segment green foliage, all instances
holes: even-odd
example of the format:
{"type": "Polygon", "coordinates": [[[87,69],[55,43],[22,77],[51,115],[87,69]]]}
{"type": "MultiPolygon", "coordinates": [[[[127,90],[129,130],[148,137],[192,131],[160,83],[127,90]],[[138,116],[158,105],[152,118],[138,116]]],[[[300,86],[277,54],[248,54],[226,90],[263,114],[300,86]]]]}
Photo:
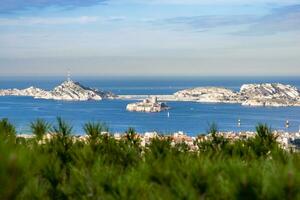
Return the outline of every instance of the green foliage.
{"type": "Polygon", "coordinates": [[[163,159],[170,153],[171,149],[171,139],[169,138],[165,139],[157,138],[153,138],[151,141],[151,143],[147,145],[147,152],[150,154],[146,154],[152,157],[152,159],[156,160],[157,159],[163,159]]]}
{"type": "Polygon", "coordinates": [[[256,128],[256,130],[257,134],[253,140],[249,140],[250,144],[256,155],[261,156],[266,156],[269,154],[278,147],[278,145],[276,141],[277,137],[273,134],[271,128],[269,127],[265,124],[258,124],[256,128]]]}
{"type": "Polygon", "coordinates": [[[88,137],[89,144],[90,144],[93,151],[96,151],[99,146],[101,139],[108,139],[108,128],[105,124],[97,122],[87,122],[83,127],[83,128],[85,132],[88,137]]]}
{"type": "Polygon", "coordinates": [[[108,132],[108,126],[107,128],[106,124],[101,123],[97,122],[98,123],[94,122],[89,122],[85,124],[83,128],[87,136],[88,134],[89,138],[93,139],[93,140],[100,137],[101,135],[101,133],[108,132]]]}
{"type": "Polygon", "coordinates": [[[135,129],[130,127],[125,133],[125,136],[127,143],[135,147],[138,147],[140,144],[140,138],[139,138],[137,133],[136,133],[135,129]]]}
{"type": "Polygon", "coordinates": [[[53,127],[53,139],[49,142],[52,148],[50,148],[50,152],[54,152],[57,156],[61,162],[62,167],[66,166],[72,159],[72,149],[73,141],[71,135],[72,131],[72,127],[65,122],[65,121],[60,118],[57,118],[57,125],[53,127]]]}
{"type": "MultiPolygon", "coordinates": [[[[216,123],[211,123],[213,124],[209,124],[209,127],[207,131],[207,134],[209,134],[211,138],[211,140],[201,141],[202,142],[197,142],[197,145],[200,151],[205,152],[213,152],[215,153],[222,150],[222,151],[227,147],[228,141],[222,136],[218,134],[218,127],[216,123]]],[[[202,137],[203,139],[203,136],[199,136],[198,138],[200,141],[202,137]]]]}
{"type": "Polygon", "coordinates": [[[27,152],[24,152],[19,148],[15,146],[11,143],[7,143],[1,139],[0,146],[0,186],[0,199],[14,199],[21,193],[22,189],[25,185],[25,180],[27,175],[26,170],[28,170],[28,161],[27,156],[28,158],[27,152]]]}
{"type": "Polygon", "coordinates": [[[213,138],[214,137],[215,137],[218,132],[218,127],[217,123],[213,122],[214,123],[209,123],[208,125],[207,134],[211,134],[213,138]]]}
{"type": "MultiPolygon", "coordinates": [[[[197,143],[199,149],[193,151],[184,143],[173,144],[171,137],[158,137],[153,139],[145,147],[141,147],[141,141],[134,129],[129,129],[122,139],[118,140],[107,134],[100,134],[106,131],[106,126],[100,123],[88,123],[84,125],[84,129],[89,136],[87,140],[75,140],[72,134],[72,127],[59,117],[57,123],[52,130],[52,137],[42,143],[37,143],[27,140],[20,142],[10,143],[5,140],[0,139],[0,199],[300,199],[300,154],[287,152],[280,149],[276,142],[276,138],[272,133],[270,128],[261,124],[257,126],[257,134],[254,138],[229,142],[219,135],[215,125],[210,129],[211,137],[209,141],[199,139],[197,143]]],[[[8,132],[15,134],[14,127],[6,120],[1,120],[2,134],[6,136],[8,132]]]]}
{"type": "Polygon", "coordinates": [[[37,119],[37,120],[31,123],[30,126],[32,134],[34,134],[37,140],[39,140],[43,139],[44,136],[48,133],[49,133],[51,126],[51,125],[44,120],[42,119],[37,119]]]}
{"type": "Polygon", "coordinates": [[[57,120],[57,125],[53,127],[53,132],[57,135],[61,137],[66,137],[70,136],[72,132],[72,128],[67,122],[62,119],[63,118],[58,117],[57,120]]]}
{"type": "Polygon", "coordinates": [[[12,141],[15,139],[16,134],[16,130],[14,126],[8,121],[9,120],[5,118],[1,120],[0,121],[0,139],[12,141]]]}
{"type": "Polygon", "coordinates": [[[63,118],[57,117],[57,124],[53,128],[53,135],[51,140],[47,142],[46,147],[46,151],[48,151],[50,155],[48,160],[51,161],[50,165],[42,170],[43,177],[49,182],[52,187],[50,193],[52,197],[55,197],[55,199],[63,197],[65,195],[61,191],[57,189],[58,186],[70,178],[70,174],[71,164],[74,160],[73,146],[72,128],[69,124],[62,119],[63,118]],[[57,176],[53,176],[54,173],[57,176]]]}

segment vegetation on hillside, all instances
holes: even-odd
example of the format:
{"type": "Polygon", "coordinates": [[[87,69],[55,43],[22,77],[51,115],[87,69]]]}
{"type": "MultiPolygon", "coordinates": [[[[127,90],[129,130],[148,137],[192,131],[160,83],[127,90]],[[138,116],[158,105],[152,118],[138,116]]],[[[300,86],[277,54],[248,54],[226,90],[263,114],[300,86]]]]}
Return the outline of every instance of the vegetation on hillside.
{"type": "Polygon", "coordinates": [[[86,123],[83,128],[88,136],[86,141],[75,140],[72,134],[72,127],[62,119],[58,117],[57,122],[53,127],[43,120],[37,120],[31,124],[32,133],[36,136],[30,139],[18,138],[14,126],[6,119],[0,120],[0,199],[300,199],[300,157],[298,153],[288,152],[279,148],[275,137],[267,125],[259,124],[257,128],[257,134],[254,138],[232,142],[222,137],[217,134],[217,127],[214,123],[208,131],[212,136],[212,140],[196,140],[198,151],[190,151],[189,146],[184,143],[173,145],[171,138],[155,138],[144,147],[134,129],[129,128],[120,141],[108,134],[107,125],[100,123],[86,123]],[[45,134],[51,132],[52,138],[45,139],[45,134]]]}

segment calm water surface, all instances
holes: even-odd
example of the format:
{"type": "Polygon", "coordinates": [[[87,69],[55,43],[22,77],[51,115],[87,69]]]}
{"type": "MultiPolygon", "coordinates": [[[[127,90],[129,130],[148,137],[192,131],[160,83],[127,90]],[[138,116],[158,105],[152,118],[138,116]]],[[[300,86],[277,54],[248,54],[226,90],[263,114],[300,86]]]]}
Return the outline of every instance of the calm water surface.
{"type": "MultiPolygon", "coordinates": [[[[19,132],[24,133],[29,133],[29,123],[37,118],[43,118],[49,122],[54,123],[57,116],[61,116],[73,125],[74,134],[83,134],[82,125],[88,121],[101,121],[107,123],[113,132],[120,132],[125,130],[129,127],[134,127],[138,132],[153,131],[159,131],[163,133],[168,133],[176,131],[182,131],[186,132],[190,135],[195,135],[206,132],[209,123],[216,122],[221,130],[225,131],[254,130],[255,125],[259,122],[268,123],[273,129],[284,130],[285,121],[289,120],[291,124],[289,131],[298,131],[300,123],[300,107],[267,108],[261,107],[246,107],[236,104],[214,104],[183,102],[168,102],[168,105],[172,107],[169,119],[166,112],[156,113],[132,113],[125,110],[127,104],[133,101],[113,100],[78,102],[70,102],[47,100],[39,100],[28,97],[0,97],[0,118],[8,118],[16,125],[19,132]],[[242,125],[239,129],[237,126],[237,121],[240,117],[242,125]]],[[[222,78],[218,77],[198,78],[104,78],[89,78],[77,77],[72,78],[80,82],[84,85],[104,90],[108,90],[118,94],[171,94],[179,90],[192,87],[203,86],[221,86],[236,90],[244,83],[277,82],[294,85],[300,89],[300,78],[295,77],[249,78],[222,78]]],[[[32,85],[45,89],[51,89],[62,82],[64,78],[0,78],[0,88],[25,88],[32,85]]]]}

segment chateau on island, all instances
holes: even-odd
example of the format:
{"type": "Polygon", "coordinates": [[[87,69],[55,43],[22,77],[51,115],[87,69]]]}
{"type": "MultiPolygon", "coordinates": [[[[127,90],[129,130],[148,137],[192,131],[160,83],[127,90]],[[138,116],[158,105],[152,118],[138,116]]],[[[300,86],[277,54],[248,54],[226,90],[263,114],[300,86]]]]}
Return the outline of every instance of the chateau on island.
{"type": "Polygon", "coordinates": [[[126,109],[129,111],[142,112],[160,112],[169,109],[169,108],[166,104],[162,102],[158,102],[157,98],[156,96],[152,96],[154,97],[144,99],[142,102],[132,103],[127,105],[126,109]]]}

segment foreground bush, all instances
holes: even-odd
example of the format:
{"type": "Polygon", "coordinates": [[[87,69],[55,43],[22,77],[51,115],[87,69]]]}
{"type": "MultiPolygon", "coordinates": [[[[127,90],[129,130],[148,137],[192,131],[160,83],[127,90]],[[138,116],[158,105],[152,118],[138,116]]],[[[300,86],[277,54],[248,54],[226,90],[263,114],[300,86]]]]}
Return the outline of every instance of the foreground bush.
{"type": "Polygon", "coordinates": [[[48,123],[42,119],[37,119],[37,120],[31,123],[30,126],[32,134],[35,135],[36,139],[38,140],[42,140],[43,137],[49,132],[51,127],[49,123],[48,123]]]}
{"type": "MultiPolygon", "coordinates": [[[[141,147],[139,138],[134,129],[130,128],[121,140],[117,140],[106,133],[107,127],[100,123],[87,123],[84,128],[90,138],[85,141],[73,140],[72,127],[59,117],[57,122],[51,130],[53,137],[45,140],[41,143],[37,143],[35,138],[24,141],[18,140],[11,141],[4,138],[15,138],[15,128],[6,120],[0,122],[1,137],[0,146],[0,199],[300,199],[300,157],[298,153],[289,153],[280,149],[269,127],[260,124],[257,128],[257,134],[255,138],[243,141],[230,142],[216,134],[216,126],[211,127],[212,139],[208,141],[198,141],[198,151],[192,151],[184,144],[173,145],[170,138],[155,138],[145,147],[141,147]]],[[[45,130],[39,128],[33,130],[45,130]]],[[[39,139],[40,134],[36,134],[39,139]]]]}
{"type": "Polygon", "coordinates": [[[10,123],[8,119],[4,118],[5,119],[0,120],[0,138],[2,141],[9,140],[9,142],[14,142],[16,133],[16,130],[14,126],[10,123]]]}

